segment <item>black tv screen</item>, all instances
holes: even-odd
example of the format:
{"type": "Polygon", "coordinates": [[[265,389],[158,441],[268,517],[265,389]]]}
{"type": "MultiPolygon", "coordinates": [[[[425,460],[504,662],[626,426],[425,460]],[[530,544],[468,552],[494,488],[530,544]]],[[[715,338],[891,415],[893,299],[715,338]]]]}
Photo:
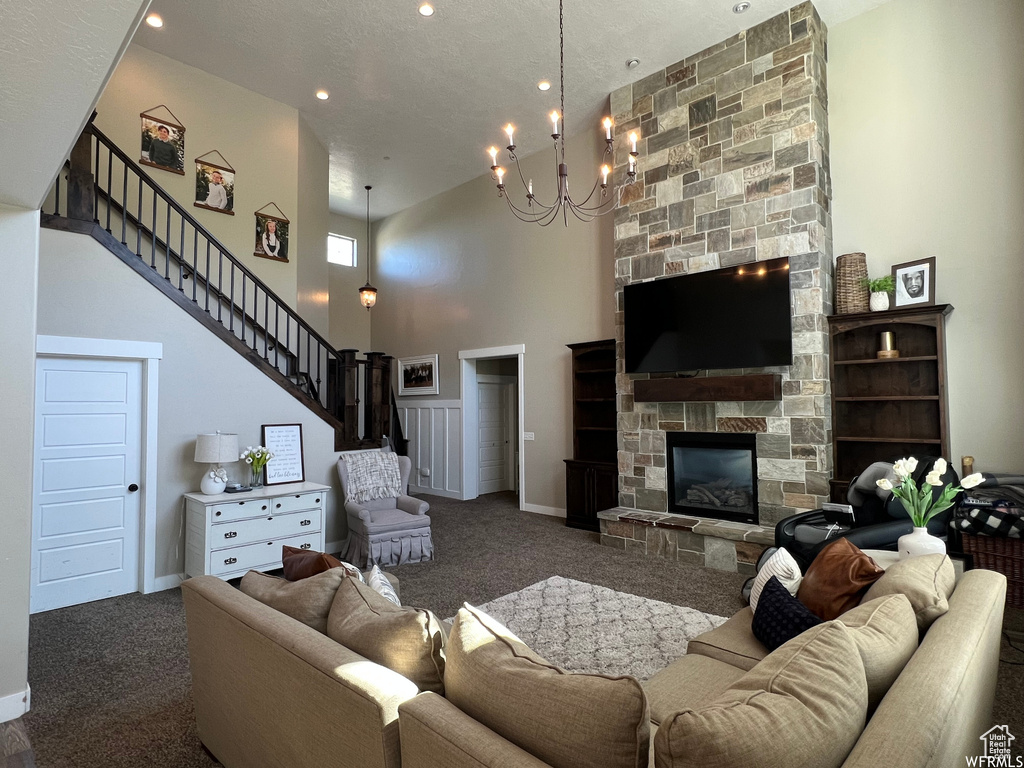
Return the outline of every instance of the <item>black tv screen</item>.
{"type": "Polygon", "coordinates": [[[792,340],[789,265],[787,257],[740,266],[634,284],[624,287],[625,368],[627,373],[645,373],[792,365],[792,340]]]}

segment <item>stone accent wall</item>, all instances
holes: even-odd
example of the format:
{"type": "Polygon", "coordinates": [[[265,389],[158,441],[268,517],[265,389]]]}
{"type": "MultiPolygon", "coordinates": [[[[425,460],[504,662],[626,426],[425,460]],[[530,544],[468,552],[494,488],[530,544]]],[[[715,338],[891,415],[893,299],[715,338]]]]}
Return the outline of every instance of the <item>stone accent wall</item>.
{"type": "Polygon", "coordinates": [[[622,183],[628,160],[628,132],[638,130],[639,174],[636,184],[624,187],[615,214],[615,269],[617,300],[617,358],[619,499],[622,507],[659,513],[667,511],[666,430],[757,432],[759,511],[761,525],[771,525],[796,511],[815,508],[827,499],[831,462],[831,418],[829,401],[827,315],[831,313],[833,289],[827,118],[826,29],[813,5],[807,1],[763,23],[614,92],[610,100],[616,123],[616,177],[622,183]],[[743,371],[709,371],[710,375],[777,371],[784,379],[781,402],[633,403],[633,380],[647,376],[624,374],[622,288],[631,283],[782,257],[790,257],[792,289],[794,365],[743,371]]]}

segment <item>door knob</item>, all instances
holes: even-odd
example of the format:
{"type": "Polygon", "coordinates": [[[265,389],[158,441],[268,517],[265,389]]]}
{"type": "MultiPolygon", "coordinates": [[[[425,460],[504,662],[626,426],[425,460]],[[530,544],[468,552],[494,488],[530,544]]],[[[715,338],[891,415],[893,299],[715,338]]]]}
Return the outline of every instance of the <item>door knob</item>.
{"type": "Polygon", "coordinates": [[[139,490],[139,486],[137,484],[133,483],[128,486],[128,491],[132,493],[133,493],[139,490]]]}

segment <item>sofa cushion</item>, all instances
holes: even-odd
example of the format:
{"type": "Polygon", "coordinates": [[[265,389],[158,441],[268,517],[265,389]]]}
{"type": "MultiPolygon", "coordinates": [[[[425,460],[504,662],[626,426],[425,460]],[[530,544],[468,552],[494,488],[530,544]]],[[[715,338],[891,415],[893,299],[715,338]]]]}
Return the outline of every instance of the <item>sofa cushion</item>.
{"type": "Polygon", "coordinates": [[[330,569],[308,578],[293,582],[251,570],[242,577],[240,588],[243,593],[323,633],[327,632],[328,616],[336,593],[343,582],[351,580],[344,569],[330,569]]]}
{"type": "Polygon", "coordinates": [[[901,593],[906,595],[916,615],[919,632],[923,634],[934,620],[946,613],[949,608],[948,600],[955,587],[956,578],[952,563],[947,555],[934,554],[907,558],[889,566],[884,575],[875,582],[864,596],[864,603],[885,595],[901,593]]]}
{"type": "Polygon", "coordinates": [[[852,609],[838,618],[849,629],[864,665],[868,694],[869,716],[876,707],[918,648],[918,629],[915,615],[910,602],[904,594],[895,594],[877,598],[852,609]]]}
{"type": "Polygon", "coordinates": [[[826,621],[834,619],[859,603],[866,589],[883,575],[884,570],[846,538],[839,538],[820,551],[805,573],[797,593],[797,598],[820,618],[826,621]]]}
{"type": "Polygon", "coordinates": [[[398,606],[367,585],[348,578],[338,589],[331,607],[327,625],[328,636],[370,660],[401,674],[413,682],[422,690],[443,694],[445,667],[444,634],[439,620],[432,612],[422,609],[398,606]]]}
{"type": "Polygon", "coordinates": [[[554,768],[647,768],[649,751],[649,724],[647,700],[640,685],[634,678],[569,673],[546,662],[497,621],[467,603],[458,613],[449,640],[445,677],[446,696],[456,707],[519,747],[554,768]]]}
{"type": "Polygon", "coordinates": [[[366,584],[379,594],[396,605],[400,606],[401,602],[397,593],[390,581],[380,569],[378,565],[374,564],[370,570],[366,579],[366,584]]]}
{"type": "Polygon", "coordinates": [[[789,552],[784,548],[778,548],[769,558],[757,573],[751,586],[749,603],[752,610],[756,611],[758,600],[763,589],[768,580],[773,576],[777,577],[780,583],[788,590],[791,595],[796,595],[802,578],[802,574],[799,565],[789,552]]]}
{"type": "Polygon", "coordinates": [[[282,565],[285,579],[291,581],[298,581],[336,567],[344,568],[350,576],[362,580],[362,575],[356,567],[325,553],[282,545],[282,565]]]}
{"type": "Polygon", "coordinates": [[[672,714],[683,709],[697,709],[712,701],[743,675],[745,671],[717,659],[701,655],[688,653],[657,673],[643,684],[649,703],[651,724],[657,726],[672,714]]]}
{"type": "Polygon", "coordinates": [[[815,615],[789,592],[790,591],[773,575],[766,583],[756,610],[751,628],[754,635],[768,650],[773,651],[805,631],[821,623],[821,619],[815,615]]]}
{"type": "Polygon", "coordinates": [[[862,660],[849,630],[839,622],[829,622],[811,629],[778,649],[730,686],[728,690],[708,705],[675,713],[662,722],[655,739],[658,766],[665,768],[732,768],[755,765],[759,768],[829,768],[841,766],[866,724],[867,691],[862,660]]]}
{"type": "Polygon", "coordinates": [[[747,607],[737,613],[720,626],[689,641],[686,654],[697,654],[715,659],[743,670],[749,670],[770,653],[752,632],[753,611],[747,607]]]}

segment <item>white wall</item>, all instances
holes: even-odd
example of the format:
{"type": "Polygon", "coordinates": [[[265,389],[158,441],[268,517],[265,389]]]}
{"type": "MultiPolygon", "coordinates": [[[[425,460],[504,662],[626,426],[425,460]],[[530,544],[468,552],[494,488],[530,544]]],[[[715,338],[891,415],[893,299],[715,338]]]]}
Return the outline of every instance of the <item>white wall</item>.
{"type": "MultiPolygon", "coordinates": [[[[586,225],[571,219],[568,229],[559,223],[543,228],[516,220],[498,195],[489,173],[383,220],[375,227],[375,273],[380,294],[372,315],[372,348],[398,357],[439,353],[440,400],[461,399],[458,351],[525,343],[525,430],[536,432],[536,440],[525,444],[526,504],[565,509],[565,477],[563,459],[572,457],[570,356],[565,344],[613,337],[614,328],[612,229],[611,215],[586,225]]],[[[566,142],[572,189],[588,188],[596,176],[604,143],[596,130],[566,142]]],[[[552,199],[555,175],[549,150],[523,162],[539,197],[552,199]]],[[[511,179],[509,189],[518,185],[518,179],[511,179]]],[[[519,203],[526,196],[515,190],[519,203]]],[[[481,151],[481,166],[488,159],[481,151]]]]}
{"type": "Polygon", "coordinates": [[[0,722],[16,718],[26,711],[28,648],[33,459],[36,310],[36,293],[39,233],[39,212],[0,206],[0,269],[4,273],[0,285],[0,352],[0,421],[3,425],[6,449],[0,465],[0,604],[0,722]]]}
{"type": "Polygon", "coordinates": [[[327,258],[327,239],[329,228],[329,157],[327,151],[305,121],[299,117],[297,184],[299,218],[298,241],[302,246],[297,265],[297,309],[301,317],[313,326],[316,331],[329,341],[330,325],[330,313],[329,274],[327,258]]]}
{"type": "MultiPolygon", "coordinates": [[[[329,263],[330,309],[330,340],[336,349],[351,348],[364,352],[373,351],[370,345],[372,316],[376,308],[368,312],[359,302],[359,288],[366,283],[366,268],[367,246],[365,221],[331,212],[329,226],[331,233],[355,239],[357,248],[357,264],[354,268],[329,263]]],[[[375,285],[380,288],[379,281],[375,285]]]]}
{"type": "MultiPolygon", "coordinates": [[[[182,522],[182,493],[197,490],[205,466],[193,462],[196,434],[218,430],[238,433],[242,446],[258,443],[264,423],[303,423],[306,480],[334,485],[328,505],[327,542],[339,542],[346,533],[336,476],[332,428],[95,241],[86,236],[42,230],[40,249],[38,330],[39,334],[162,342],[164,354],[160,366],[156,563],[156,577],[180,573],[183,567],[182,522]]],[[[244,479],[241,463],[227,466],[232,479],[244,479]]]]}
{"type": "Polygon", "coordinates": [[[1024,4],[1018,0],[896,0],[830,29],[829,93],[835,254],[865,251],[872,277],[888,274],[892,264],[936,256],[936,301],[956,307],[947,320],[951,453],[956,467],[962,454],[975,455],[977,470],[1024,472],[1024,343],[1024,302],[1020,301],[1024,277],[1024,155],[1024,69],[1018,64],[1024,43],[1024,4]]]}

